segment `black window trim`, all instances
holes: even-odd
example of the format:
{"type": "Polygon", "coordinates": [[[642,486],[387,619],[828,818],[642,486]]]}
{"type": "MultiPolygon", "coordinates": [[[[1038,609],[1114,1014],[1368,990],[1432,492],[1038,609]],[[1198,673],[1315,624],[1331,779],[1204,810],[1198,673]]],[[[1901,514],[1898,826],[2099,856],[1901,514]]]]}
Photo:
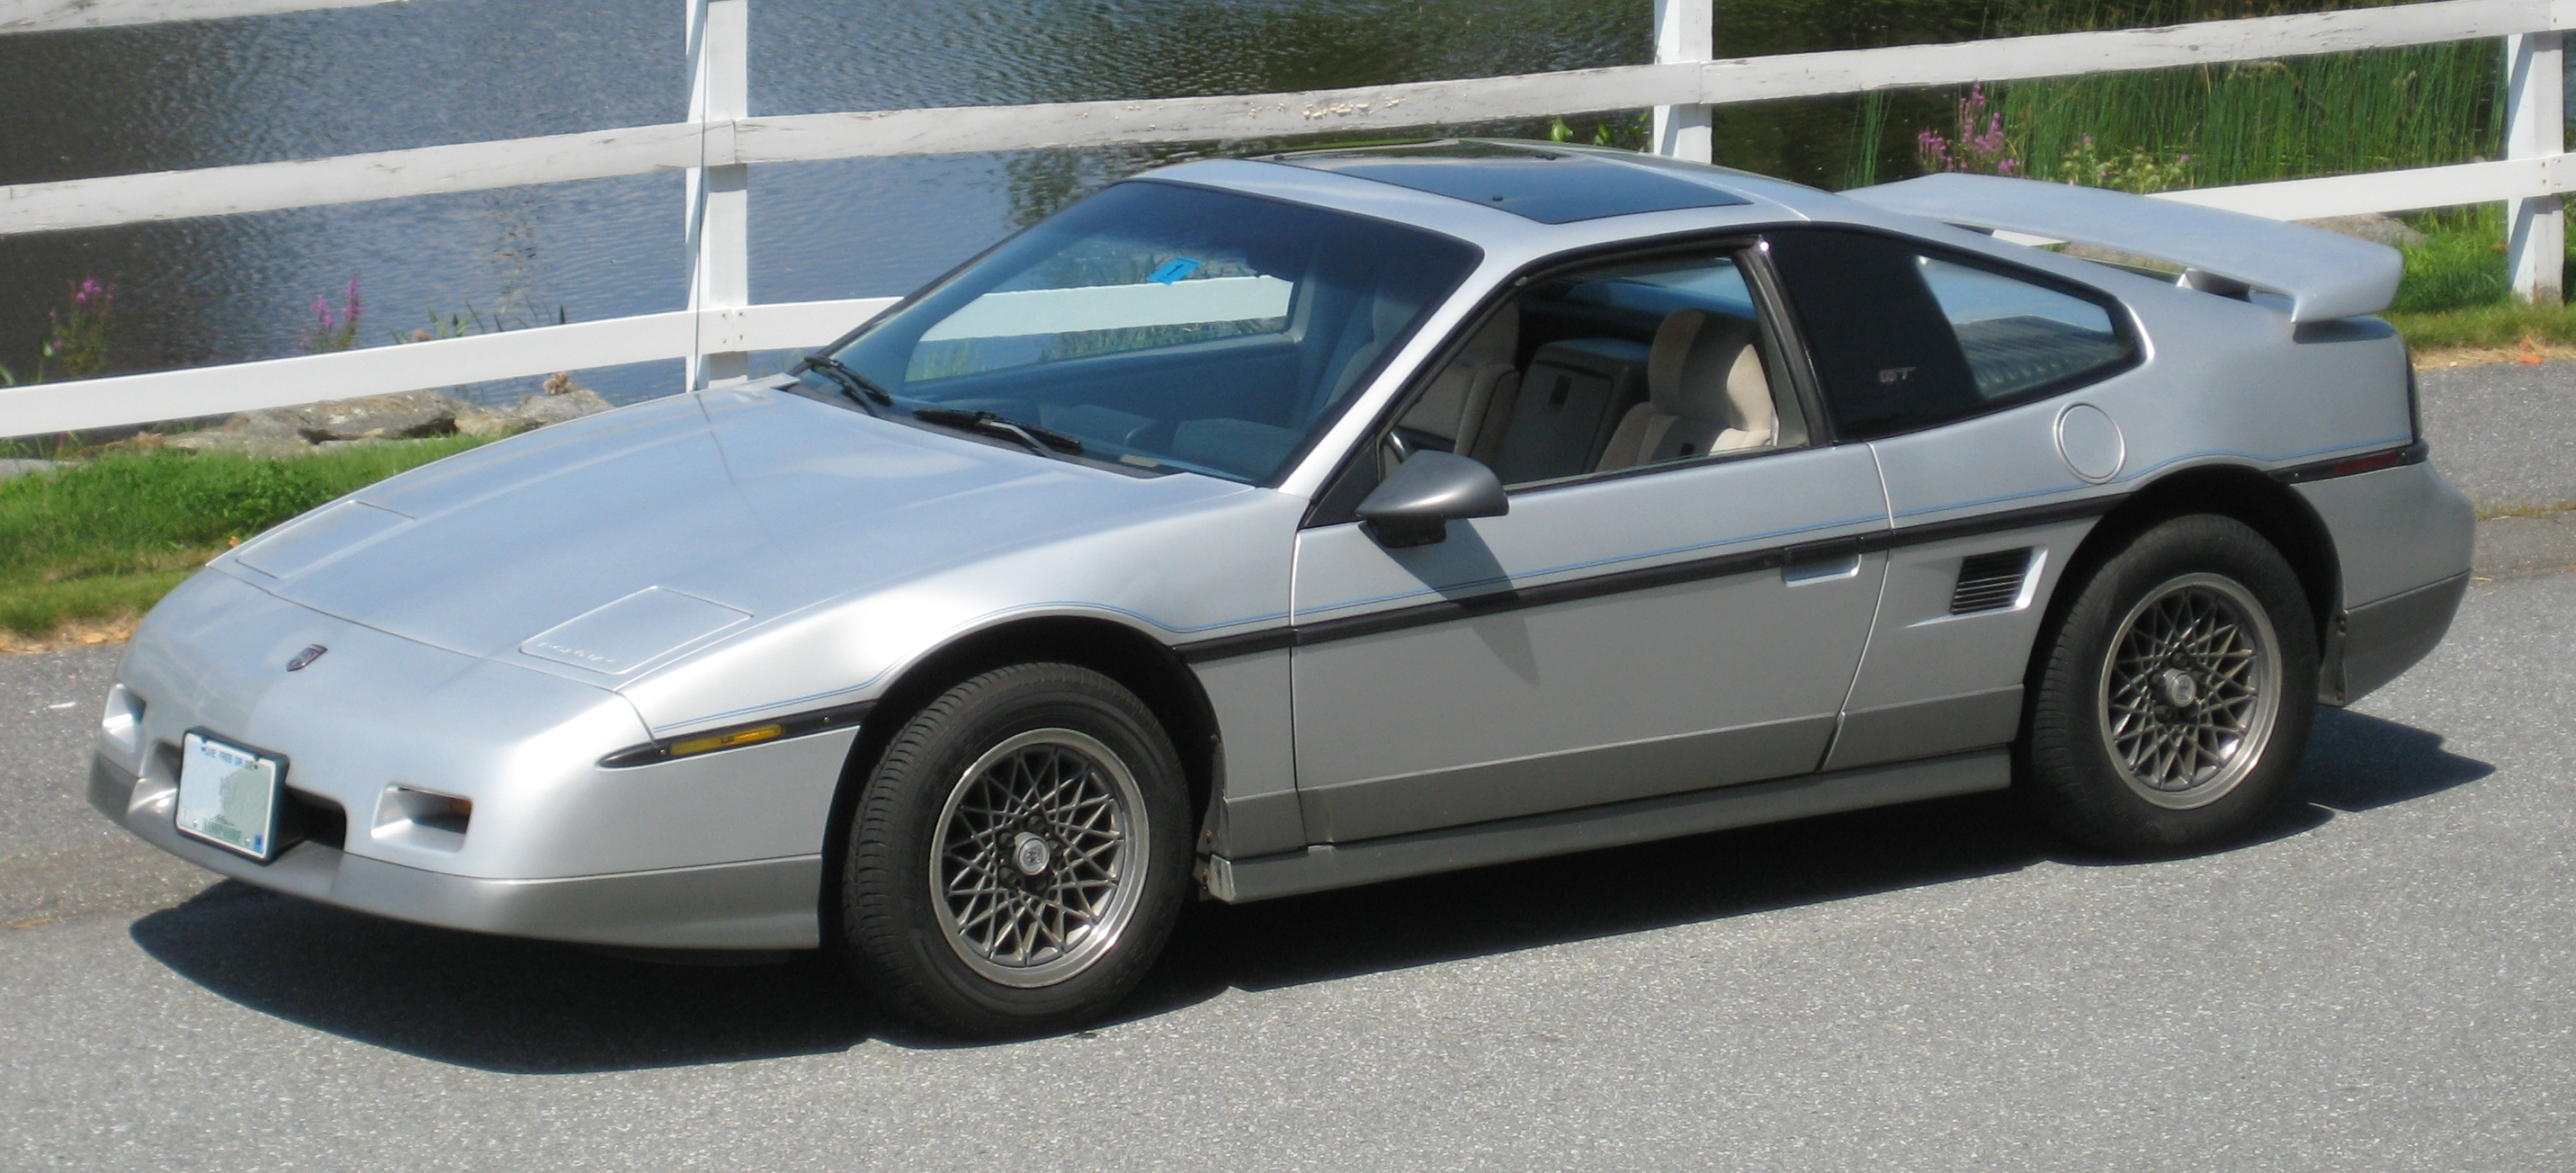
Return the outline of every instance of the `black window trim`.
{"type": "MultiPolygon", "coordinates": [[[[1772,232],[1826,231],[1871,236],[1899,242],[1924,256],[1980,270],[2089,302],[2105,310],[2119,339],[2128,345],[2129,355],[2119,363],[2072,374],[2005,398],[1983,401],[1975,410],[1865,437],[1847,436],[1819,382],[1815,385],[1836,443],[1869,442],[1888,440],[1951,425],[2057,397],[2138,369],[2145,362],[2144,336],[2129,305],[2117,296],[2074,279],[1896,231],[1835,220],[1781,226],[1765,231],[1766,240],[1772,232]]],[[[1782,290],[1782,303],[1794,316],[1795,307],[1782,290]]]]}
{"type": "Polygon", "coordinates": [[[1732,226],[1604,243],[1553,254],[1534,260],[1494,285],[1435,352],[1421,364],[1324,479],[1299,524],[1300,530],[1352,523],[1346,507],[1327,511],[1336,489],[1361,459],[1374,459],[1378,446],[1435,379],[1507,302],[1520,296],[1529,286],[1564,273],[1624,261],[1648,261],[1659,257],[1716,249],[1733,250],[1757,306],[1757,326],[1767,357],[1790,382],[1794,401],[1804,416],[1808,442],[1796,449],[1775,448],[1719,453],[1506,487],[1515,496],[1789,452],[1828,447],[1835,441],[1804,343],[1770,267],[1765,227],[1732,226]]]}

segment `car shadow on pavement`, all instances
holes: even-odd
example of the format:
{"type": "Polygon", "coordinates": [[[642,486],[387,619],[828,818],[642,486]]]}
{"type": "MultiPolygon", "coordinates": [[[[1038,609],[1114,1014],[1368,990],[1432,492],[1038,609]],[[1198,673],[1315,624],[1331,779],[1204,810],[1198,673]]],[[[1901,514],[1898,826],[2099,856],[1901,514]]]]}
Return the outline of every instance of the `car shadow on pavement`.
{"type": "MultiPolygon", "coordinates": [[[[2013,871],[2041,862],[2120,867],[2134,863],[2070,843],[2025,817],[2010,794],[1981,794],[1487,868],[1244,906],[1200,905],[1186,918],[1162,965],[1128,1009],[1127,1017],[1149,1016],[1232,989],[1267,989],[1751,914],[2013,871]]],[[[2321,710],[2299,778],[2299,797],[2256,834],[2221,851],[2303,835],[2337,817],[2436,794],[2494,773],[2488,764],[2446,752],[2439,735],[2348,710],[2321,710]]]]}
{"type": "MultiPolygon", "coordinates": [[[[571,1073],[688,1065],[842,1051],[872,1039],[912,1048],[944,1045],[881,1022],[833,966],[815,957],[784,965],[684,967],[607,955],[577,947],[448,931],[346,912],[228,882],[133,925],[133,940],[173,971],[245,1007],[344,1037],[446,1063],[513,1073],[571,1073]]],[[[1238,989],[1273,989],[2001,874],[2044,862],[2110,867],[2126,863],[2069,845],[2024,818],[2008,794],[1985,794],[1753,828],[1240,906],[1201,903],[1188,911],[1161,963],[1114,1020],[1150,1018],[1238,989]]],[[[2295,837],[2337,817],[2428,796],[2491,774],[2489,765],[2445,752],[2437,734],[2338,709],[2322,713],[2302,771],[2303,797],[2254,839],[2295,837]]]]}
{"type": "Polygon", "coordinates": [[[187,979],[252,1010],[359,1041],[445,1063],[509,1073],[558,1074],[691,1065],[842,1051],[872,1037],[873,1016],[840,975],[811,958],[784,965],[688,966],[636,960],[570,945],[444,930],[341,910],[227,881],[183,904],[138,919],[129,934],[147,953],[187,979]]]}

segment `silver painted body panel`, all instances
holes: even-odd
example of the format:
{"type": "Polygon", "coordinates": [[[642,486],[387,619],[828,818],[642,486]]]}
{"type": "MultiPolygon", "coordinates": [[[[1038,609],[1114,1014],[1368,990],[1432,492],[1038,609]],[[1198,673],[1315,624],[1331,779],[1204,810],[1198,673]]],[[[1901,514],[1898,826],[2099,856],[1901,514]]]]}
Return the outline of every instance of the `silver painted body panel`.
{"type": "Polygon", "coordinates": [[[1603,807],[1445,829],[1348,845],[1319,844],[1298,852],[1243,859],[1217,858],[1210,874],[1211,893],[1230,902],[1266,899],[1472,867],[1476,867],[1895,804],[2004,789],[2011,782],[2008,754],[1991,750],[1839,772],[1816,774],[1630,801],[1603,807]]]}
{"type": "Polygon", "coordinates": [[[2469,565],[2474,545],[2475,507],[2466,495],[2433,472],[2429,464],[2418,464],[2305,483],[2295,489],[2337,537],[2344,607],[2354,609],[2456,574],[2469,565]]]}
{"type": "MultiPolygon", "coordinates": [[[[1770,568],[1300,647],[1296,660],[1297,767],[1309,831],[1320,842],[1342,842],[1810,771],[1820,762],[1869,628],[1884,560],[1873,554],[1829,575],[1794,581],[1770,568]]],[[[1846,445],[1521,493],[1508,516],[1453,524],[1451,538],[1436,545],[1387,551],[1349,523],[1299,534],[1294,615],[1302,623],[1398,610],[1436,598],[1454,600],[1886,529],[1885,506],[1867,449],[1846,445]]]]}
{"type": "MultiPolygon", "coordinates": [[[[1270,488],[1187,474],[1137,477],[865,415],[756,382],[655,401],[493,444],[373,486],[231,551],[166,599],[139,629],[118,679],[146,704],[139,752],[102,737],[99,805],[147,840],[226,875],[336,903],[455,927],[638,945],[780,949],[814,944],[826,825],[857,730],[847,728],[648,766],[604,768],[601,756],[658,739],[874,700],[943,647],[1028,618],[1098,620],[1173,650],[1207,703],[1219,749],[1208,837],[1210,889],[1238,899],[2001,785],[2029,650],[2066,569],[2102,511],[2173,474],[2213,464],[2271,474],[2411,442],[2403,343],[2369,320],[2295,326],[2279,307],[2217,296],[1761,177],[1641,161],[1745,196],[1747,203],[1547,225],[1460,200],[1306,168],[1221,159],[1164,169],[1156,177],[1332,208],[1455,235],[1484,258],[1270,488]],[[1455,524],[1445,543],[1391,552],[1348,524],[1301,528],[1315,496],[1448,341],[1522,270],[1553,257],[1633,241],[1799,227],[1812,221],[1896,232],[2096,289],[2127,308],[2143,352],[2133,369],[2074,391],[1913,434],[1520,492],[1507,516],[1455,524]],[[263,866],[166,834],[171,745],[191,727],[288,756],[286,785],[347,812],[344,845],[304,844],[263,866]],[[2012,606],[1960,617],[1944,613],[1962,557],[2024,546],[2036,554],[2012,606]],[[470,828],[443,838],[384,816],[385,787],[401,784],[472,800],[470,828]],[[2116,469],[2082,476],[2061,451],[2064,412],[2081,403],[2116,429],[2116,469]],[[1848,539],[1858,552],[1821,562],[1656,579],[1672,567],[1848,539]],[[1458,600],[1489,609],[1377,632],[1352,623],[1458,600]],[[1546,593],[1619,574],[1643,584],[1574,597],[1546,593]],[[300,673],[283,665],[315,643],[331,650],[300,673]]],[[[2332,538],[2344,602],[2357,610],[2351,659],[2384,680],[2437,640],[2469,551],[2466,504],[2425,464],[2296,486],[2332,538]]]]}

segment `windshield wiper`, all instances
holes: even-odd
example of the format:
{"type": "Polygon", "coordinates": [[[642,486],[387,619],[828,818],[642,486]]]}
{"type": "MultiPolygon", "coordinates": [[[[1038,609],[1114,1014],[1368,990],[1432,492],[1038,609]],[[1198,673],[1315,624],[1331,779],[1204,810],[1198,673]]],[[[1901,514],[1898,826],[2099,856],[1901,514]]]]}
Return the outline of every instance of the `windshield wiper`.
{"type": "Polygon", "coordinates": [[[1011,419],[990,411],[971,411],[949,408],[925,407],[913,410],[914,418],[931,423],[958,427],[1015,439],[1041,455],[1053,457],[1059,454],[1080,454],[1085,448],[1079,438],[1066,433],[1011,419]]]}
{"type": "Polygon", "coordinates": [[[894,401],[891,394],[868,378],[830,355],[818,352],[805,357],[795,370],[816,370],[828,377],[845,395],[873,414],[882,415],[878,408],[892,406],[894,401]]]}

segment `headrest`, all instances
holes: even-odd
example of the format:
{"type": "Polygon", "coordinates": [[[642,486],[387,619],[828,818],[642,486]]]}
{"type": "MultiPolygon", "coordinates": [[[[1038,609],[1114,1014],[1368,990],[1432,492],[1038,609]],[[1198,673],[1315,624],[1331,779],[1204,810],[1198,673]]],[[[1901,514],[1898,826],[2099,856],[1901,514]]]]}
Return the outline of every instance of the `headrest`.
{"type": "Polygon", "coordinates": [[[1686,308],[1667,315],[1657,330],[1648,361],[1648,389],[1655,413],[1768,435],[1777,420],[1755,342],[1754,324],[1748,320],[1686,308]]]}

